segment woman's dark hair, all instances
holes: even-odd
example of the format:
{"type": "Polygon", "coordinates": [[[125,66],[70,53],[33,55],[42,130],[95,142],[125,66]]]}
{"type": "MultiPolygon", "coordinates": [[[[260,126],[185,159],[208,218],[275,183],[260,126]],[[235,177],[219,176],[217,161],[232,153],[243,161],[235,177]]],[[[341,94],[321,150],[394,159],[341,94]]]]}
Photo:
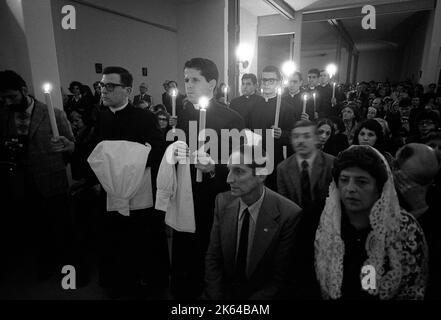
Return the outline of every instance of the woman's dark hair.
{"type": "Polygon", "coordinates": [[[69,88],[68,88],[71,93],[74,87],[78,87],[80,90],[81,92],[83,89],[83,84],[81,82],[77,81],[72,81],[69,86],[69,88]]]}
{"type": "Polygon", "coordinates": [[[343,151],[342,151],[334,161],[334,165],[332,170],[332,174],[334,181],[338,187],[338,182],[339,176],[342,170],[353,167],[359,168],[369,173],[375,180],[379,191],[381,192],[385,183],[388,178],[387,169],[383,161],[374,149],[368,146],[353,146],[343,151]]]}
{"type": "Polygon", "coordinates": [[[333,121],[327,118],[321,118],[323,119],[319,119],[317,123],[317,131],[321,126],[326,125],[330,126],[331,130],[331,133],[330,138],[332,138],[333,137],[335,132],[334,128],[334,124],[333,121]]]}
{"type": "Polygon", "coordinates": [[[158,104],[152,107],[152,112],[154,113],[158,113],[160,111],[166,111],[166,109],[164,105],[162,104],[158,104]]]}
{"type": "Polygon", "coordinates": [[[385,144],[384,138],[383,129],[381,125],[377,120],[373,119],[368,119],[359,124],[359,125],[354,134],[353,146],[354,145],[359,145],[358,134],[359,136],[360,131],[364,128],[372,131],[375,132],[377,138],[374,146],[372,146],[381,152],[381,154],[384,150],[385,144]]]}
{"type": "Polygon", "coordinates": [[[345,127],[343,120],[342,121],[341,117],[335,116],[331,116],[329,119],[336,125],[338,130],[340,133],[344,132],[346,128],[345,127]]]}

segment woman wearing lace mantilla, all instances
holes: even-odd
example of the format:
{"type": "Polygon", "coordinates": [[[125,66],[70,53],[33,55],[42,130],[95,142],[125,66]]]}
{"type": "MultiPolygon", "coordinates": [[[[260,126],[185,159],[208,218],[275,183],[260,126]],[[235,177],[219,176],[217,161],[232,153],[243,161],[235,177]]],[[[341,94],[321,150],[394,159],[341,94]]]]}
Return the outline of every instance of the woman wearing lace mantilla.
{"type": "Polygon", "coordinates": [[[392,173],[386,160],[380,153],[370,146],[352,146],[341,153],[334,163],[333,177],[325,207],[322,213],[315,241],[315,268],[324,299],[423,299],[427,275],[427,246],[421,228],[412,216],[400,208],[393,182],[392,173]],[[372,271],[368,273],[362,273],[363,266],[372,271]],[[369,281],[364,281],[368,275],[369,281]]]}

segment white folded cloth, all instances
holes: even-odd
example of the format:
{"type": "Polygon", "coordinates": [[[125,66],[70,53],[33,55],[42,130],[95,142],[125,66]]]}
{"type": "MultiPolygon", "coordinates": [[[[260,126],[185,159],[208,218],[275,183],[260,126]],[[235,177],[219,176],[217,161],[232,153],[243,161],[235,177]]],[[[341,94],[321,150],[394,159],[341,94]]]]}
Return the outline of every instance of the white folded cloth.
{"type": "Polygon", "coordinates": [[[130,216],[130,210],[138,210],[153,207],[153,200],[150,168],[146,168],[147,159],[152,147],[148,144],[144,145],[139,143],[119,140],[120,141],[103,141],[98,144],[87,159],[88,162],[103,187],[107,193],[107,211],[116,211],[125,216],[130,216]]]}
{"type": "Polygon", "coordinates": [[[190,171],[190,163],[189,159],[181,159],[176,166],[176,158],[174,155],[175,147],[180,146],[186,149],[187,145],[184,141],[176,141],[167,148],[160,165],[157,178],[157,188],[155,208],[162,211],[166,212],[165,219],[165,223],[177,231],[194,233],[196,229],[194,213],[194,207],[190,171]]]}

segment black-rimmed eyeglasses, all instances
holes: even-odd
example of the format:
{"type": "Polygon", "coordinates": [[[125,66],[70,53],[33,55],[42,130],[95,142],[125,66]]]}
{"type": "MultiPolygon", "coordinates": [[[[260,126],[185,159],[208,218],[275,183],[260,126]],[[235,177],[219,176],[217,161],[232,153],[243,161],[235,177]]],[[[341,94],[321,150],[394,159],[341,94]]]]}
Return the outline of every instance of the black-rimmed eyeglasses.
{"type": "Polygon", "coordinates": [[[115,87],[121,86],[119,87],[124,87],[126,86],[122,84],[110,83],[105,83],[101,82],[97,84],[101,90],[104,88],[108,91],[111,92],[115,89],[115,87]]]}

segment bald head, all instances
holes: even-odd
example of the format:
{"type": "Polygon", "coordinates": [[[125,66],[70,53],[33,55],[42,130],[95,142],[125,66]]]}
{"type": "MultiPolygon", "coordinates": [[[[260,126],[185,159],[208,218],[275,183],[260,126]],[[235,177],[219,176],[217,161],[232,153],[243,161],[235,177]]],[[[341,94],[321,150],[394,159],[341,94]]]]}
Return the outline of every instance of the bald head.
{"type": "Polygon", "coordinates": [[[421,185],[426,185],[430,184],[437,174],[439,169],[439,163],[434,149],[426,145],[417,143],[411,143],[404,146],[397,151],[396,157],[399,168],[403,171],[415,182],[421,185]]]}

